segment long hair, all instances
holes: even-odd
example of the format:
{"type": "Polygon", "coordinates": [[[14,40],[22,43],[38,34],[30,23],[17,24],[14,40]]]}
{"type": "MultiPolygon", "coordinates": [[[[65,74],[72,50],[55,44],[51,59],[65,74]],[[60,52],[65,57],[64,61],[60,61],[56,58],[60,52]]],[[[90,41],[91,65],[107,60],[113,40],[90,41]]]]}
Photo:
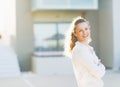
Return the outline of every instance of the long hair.
{"type": "Polygon", "coordinates": [[[71,24],[70,25],[70,26],[65,34],[64,48],[64,55],[71,58],[71,54],[74,46],[75,46],[75,42],[78,41],[75,35],[74,34],[75,30],[75,26],[80,23],[87,22],[89,25],[88,21],[80,16],[79,16],[75,18],[74,18],[71,24]]]}

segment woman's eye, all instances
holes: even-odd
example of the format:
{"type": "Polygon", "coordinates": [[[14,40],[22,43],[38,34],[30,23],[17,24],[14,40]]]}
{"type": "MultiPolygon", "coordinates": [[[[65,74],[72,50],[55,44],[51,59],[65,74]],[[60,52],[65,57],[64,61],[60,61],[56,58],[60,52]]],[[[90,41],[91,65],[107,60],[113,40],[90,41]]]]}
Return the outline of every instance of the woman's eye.
{"type": "Polygon", "coordinates": [[[88,30],[88,28],[85,28],[85,30],[88,30]]]}
{"type": "Polygon", "coordinates": [[[82,30],[79,30],[79,32],[82,32],[82,30]]]}

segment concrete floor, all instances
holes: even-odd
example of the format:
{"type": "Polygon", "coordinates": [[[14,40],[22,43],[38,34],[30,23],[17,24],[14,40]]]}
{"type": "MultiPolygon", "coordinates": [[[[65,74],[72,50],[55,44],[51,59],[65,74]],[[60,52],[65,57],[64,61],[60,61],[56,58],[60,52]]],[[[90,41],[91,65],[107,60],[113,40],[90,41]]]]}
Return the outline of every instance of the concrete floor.
{"type": "Polygon", "coordinates": [[[120,87],[120,71],[107,71],[103,79],[105,87],[120,87]]]}
{"type": "MultiPolygon", "coordinates": [[[[46,76],[42,76],[31,74],[27,74],[29,75],[24,75],[23,77],[15,78],[1,78],[0,81],[0,87],[77,87],[77,85],[74,75],[62,75],[46,76]]],[[[103,87],[120,87],[120,72],[108,71],[107,71],[103,79],[105,86],[103,87]]]]}

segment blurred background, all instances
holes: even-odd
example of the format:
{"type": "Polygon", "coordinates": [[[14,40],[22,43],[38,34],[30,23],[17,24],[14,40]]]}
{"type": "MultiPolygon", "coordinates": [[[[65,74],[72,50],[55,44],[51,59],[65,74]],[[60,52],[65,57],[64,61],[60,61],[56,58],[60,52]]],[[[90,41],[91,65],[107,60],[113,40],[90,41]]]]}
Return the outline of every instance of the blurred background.
{"type": "MultiPolygon", "coordinates": [[[[67,87],[77,87],[77,86],[72,67],[71,60],[63,55],[64,46],[63,48],[64,40],[64,35],[70,24],[73,18],[77,16],[81,16],[87,19],[90,23],[91,27],[92,39],[91,46],[93,46],[99,58],[101,59],[107,70],[105,77],[103,79],[106,87],[120,87],[119,79],[120,81],[120,72],[119,74],[120,66],[120,33],[119,35],[120,29],[120,10],[119,12],[120,4],[119,6],[120,0],[2,0],[0,4],[0,33],[1,37],[0,42],[0,55],[2,55],[0,59],[0,76],[3,76],[3,72],[5,77],[10,76],[14,73],[16,76],[22,73],[30,73],[36,76],[35,78],[28,78],[26,80],[34,85],[28,87],[62,87],[60,86],[67,87]],[[13,53],[11,53],[11,50],[14,51],[15,58],[13,60],[13,53]],[[11,55],[4,58],[2,57],[9,54],[11,55]],[[8,75],[13,70],[14,72],[8,75]],[[45,84],[47,80],[48,84],[45,84]],[[38,76],[40,78],[36,78],[38,76]]],[[[6,85],[1,87],[7,87],[6,85]]]]}

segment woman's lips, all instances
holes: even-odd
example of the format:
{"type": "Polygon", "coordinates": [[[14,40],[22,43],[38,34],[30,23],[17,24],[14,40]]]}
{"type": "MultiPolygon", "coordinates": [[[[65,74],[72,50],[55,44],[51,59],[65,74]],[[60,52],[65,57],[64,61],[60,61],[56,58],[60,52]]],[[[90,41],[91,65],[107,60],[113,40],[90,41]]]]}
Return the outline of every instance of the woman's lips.
{"type": "Polygon", "coordinates": [[[85,35],[85,36],[82,37],[84,38],[88,38],[89,35],[85,35]]]}

